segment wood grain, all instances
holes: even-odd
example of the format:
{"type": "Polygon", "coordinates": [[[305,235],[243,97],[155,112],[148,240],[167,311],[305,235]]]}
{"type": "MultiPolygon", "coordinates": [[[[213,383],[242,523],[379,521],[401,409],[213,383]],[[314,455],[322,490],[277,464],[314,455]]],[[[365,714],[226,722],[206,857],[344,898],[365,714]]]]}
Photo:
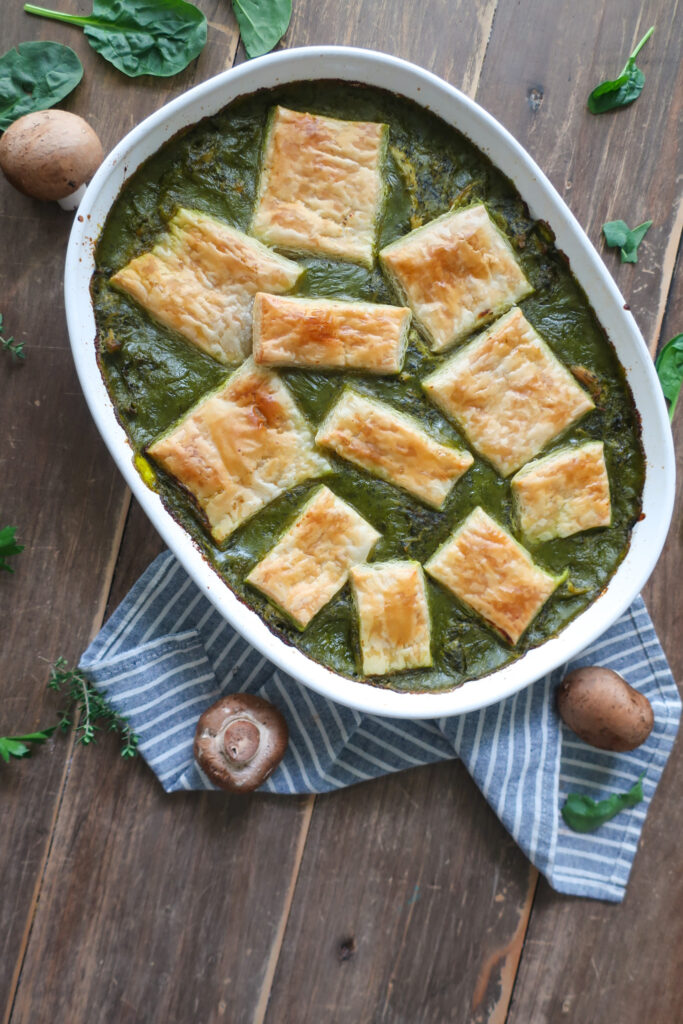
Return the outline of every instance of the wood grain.
{"type": "MultiPolygon", "coordinates": [[[[0,830],[13,841],[0,852],[0,1000],[13,1024],[51,1019],[181,1024],[188,1021],[431,1024],[503,1024],[511,1002],[510,1023],[599,1020],[605,1024],[676,1019],[683,895],[678,878],[675,839],[681,825],[670,765],[653,806],[624,906],[560,898],[541,882],[532,910],[537,876],[490,811],[460,764],[424,768],[316,800],[257,797],[247,802],[214,794],[166,797],[143,763],[123,764],[108,738],[97,751],[54,742],[34,759],[1,773],[0,830]]],[[[426,66],[476,97],[509,127],[548,173],[599,247],[601,223],[612,218],[655,220],[635,267],[620,265],[612,250],[603,255],[649,340],[680,330],[683,308],[671,281],[681,231],[676,133],[683,90],[675,26],[681,0],[609,0],[599,8],[585,0],[569,4],[411,0],[297,0],[285,46],[343,42],[392,52],[426,66]],[[654,20],[658,30],[638,62],[648,77],[642,98],[630,109],[593,119],[583,108],[589,88],[621,68],[632,44],[654,20]]],[[[116,562],[128,497],[90,422],[72,370],[63,322],[60,275],[70,218],[60,211],[19,197],[0,182],[0,306],[10,333],[28,342],[29,362],[16,370],[0,357],[0,455],[3,483],[0,519],[16,524],[29,548],[16,561],[17,577],[0,580],[3,668],[0,733],[44,725],[53,713],[40,656],[76,658],[102,620],[117,604],[161,545],[137,506],[132,507],[116,562]]],[[[76,48],[86,67],[86,79],[65,105],[90,118],[108,147],[165,100],[233,63],[238,39],[228,0],[196,0],[210,20],[209,44],[191,69],[169,80],[125,80],[91,51],[77,29],[25,17],[17,4],[2,15],[6,46],[30,38],[55,38],[76,48]]],[[[678,520],[646,596],[676,673],[683,673],[677,606],[683,539],[678,520]]],[[[90,3],[64,0],[60,8],[85,13],[90,3]]]]}
{"type": "Polygon", "coordinates": [[[404,773],[317,799],[292,911],[266,1017],[267,1024],[284,1021],[368,1024],[441,1024],[445,1021],[489,1022],[508,980],[509,954],[521,940],[526,923],[533,870],[477,792],[461,763],[446,763],[404,773]]]}
{"type": "MultiPolygon", "coordinates": [[[[76,748],[70,768],[11,1021],[74,1020],[183,1024],[191,1020],[224,1020],[233,1024],[250,1021],[268,973],[269,957],[284,923],[310,817],[310,798],[281,799],[262,795],[253,800],[221,794],[165,794],[141,759],[129,764],[117,756],[115,740],[106,736],[96,749],[76,748]]],[[[107,612],[111,612],[134,580],[159,551],[161,543],[137,505],[132,506],[107,612]]]]}
{"type": "MultiPolygon", "coordinates": [[[[680,38],[666,29],[680,16],[677,3],[606,4],[599,13],[592,4],[583,1],[557,7],[552,35],[543,19],[543,3],[526,4],[524,25],[518,24],[513,4],[500,4],[488,54],[501,63],[492,79],[485,62],[477,99],[502,120],[537,159],[589,233],[632,308],[646,339],[656,348],[666,301],[670,299],[662,337],[675,333],[683,322],[680,289],[672,288],[672,275],[681,232],[680,161],[676,135],[681,112],[680,38]],[[646,88],[637,104],[617,113],[593,118],[582,106],[590,87],[621,67],[632,45],[654,21],[657,25],[649,58],[644,50],[639,64],[646,73],[646,88]],[[601,223],[618,217],[633,225],[649,218],[655,221],[635,265],[620,264],[616,252],[603,249],[601,223]],[[539,25],[544,44],[526,46],[523,81],[512,89],[520,68],[513,55],[530,23],[539,25]]],[[[682,929],[683,893],[676,877],[678,859],[674,839],[682,827],[673,785],[674,765],[670,763],[652,808],[625,902],[621,907],[560,897],[542,879],[535,899],[508,1023],[600,1020],[605,1024],[677,1019],[682,929]]],[[[677,425],[679,461],[677,512],[668,545],[644,594],[677,678],[683,678],[679,604],[670,597],[677,592],[683,561],[680,515],[683,430],[677,425]]]]}
{"type": "Polygon", "coordinates": [[[474,95],[479,78],[498,0],[480,0],[476,3],[465,3],[461,0],[423,0],[417,5],[411,0],[390,0],[386,2],[363,0],[340,4],[338,0],[298,0],[294,3],[292,23],[284,41],[285,46],[322,45],[348,45],[375,49],[415,62],[439,75],[470,95],[474,95]]]}
{"type": "MultiPolygon", "coordinates": [[[[101,624],[129,496],[94,427],[78,385],[68,344],[63,310],[62,267],[72,217],[54,204],[39,203],[20,195],[0,178],[0,306],[8,333],[26,344],[26,363],[12,366],[9,357],[0,353],[0,470],[2,474],[0,525],[14,524],[26,549],[16,560],[15,576],[3,573],[0,582],[1,647],[3,672],[0,735],[29,731],[55,722],[57,700],[46,692],[47,664],[62,654],[74,663],[101,624]]],[[[0,771],[0,830],[4,838],[0,876],[0,1016],[10,1004],[39,892],[67,768],[69,744],[57,737],[34,758],[0,771]]],[[[85,67],[85,79],[63,106],[87,117],[108,149],[136,123],[167,99],[224,66],[227,53],[232,61],[237,43],[235,24],[221,0],[202,5],[210,17],[220,15],[227,24],[227,35],[213,32],[201,57],[185,73],[170,80],[127,80],[92,51],[79,30],[25,15],[18,4],[7,5],[2,15],[3,47],[33,38],[61,40],[77,51],[85,67]]],[[[61,4],[61,9],[85,14],[89,4],[61,4]]]]}
{"type": "MultiPolygon", "coordinates": [[[[535,1021],[583,1024],[589,1020],[609,1024],[676,1021],[681,1019],[681,973],[683,969],[683,892],[680,881],[680,837],[683,830],[683,806],[680,799],[680,778],[683,767],[683,748],[677,743],[649,811],[624,902],[618,906],[560,897],[543,881],[539,884],[509,1018],[509,1024],[525,1024],[535,1021]]],[[[674,519],[663,554],[643,594],[679,685],[683,680],[683,652],[679,595],[683,557],[683,528],[680,512],[683,502],[683,410],[679,408],[674,427],[677,456],[677,487],[674,519]]],[[[683,322],[683,262],[680,255],[662,332],[663,340],[678,332],[683,322]]]]}
{"type": "Polygon", "coordinates": [[[647,342],[658,327],[658,312],[667,293],[672,270],[671,259],[666,260],[669,240],[674,233],[674,254],[680,237],[680,159],[679,134],[683,95],[683,68],[680,32],[668,30],[681,19],[680,0],[610,0],[598,6],[591,0],[552,5],[552,15],[545,0],[532,0],[521,7],[513,1],[499,4],[476,99],[507,127],[538,162],[586,230],[626,298],[647,342]],[[658,27],[637,62],[647,76],[641,99],[625,109],[599,116],[590,115],[585,106],[588,94],[599,82],[618,73],[635,43],[653,23],[658,27]],[[639,250],[638,264],[620,264],[618,251],[605,248],[601,232],[603,222],[620,218],[633,226],[651,218],[654,222],[639,250]]]}

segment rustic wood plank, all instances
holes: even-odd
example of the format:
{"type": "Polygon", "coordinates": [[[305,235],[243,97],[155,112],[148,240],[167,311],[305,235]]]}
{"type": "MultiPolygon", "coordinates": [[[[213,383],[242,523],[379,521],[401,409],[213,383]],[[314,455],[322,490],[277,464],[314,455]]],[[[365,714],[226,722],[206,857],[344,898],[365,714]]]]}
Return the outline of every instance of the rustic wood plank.
{"type": "MultiPolygon", "coordinates": [[[[498,117],[533,154],[570,204],[596,244],[601,245],[601,224],[618,216],[634,223],[651,217],[656,221],[638,267],[620,266],[610,251],[604,258],[631,303],[646,336],[656,327],[656,308],[667,288],[673,261],[664,255],[667,239],[680,230],[672,204],[675,193],[675,128],[679,102],[666,84],[675,48],[663,32],[656,60],[646,63],[649,95],[658,99],[647,108],[621,112],[623,135],[615,117],[595,118],[585,112],[585,99],[592,86],[622,65],[641,22],[646,29],[655,4],[641,16],[635,3],[622,4],[607,17],[586,2],[551,10],[539,0],[521,8],[510,0],[500,0],[476,92],[476,99],[498,117]],[[645,131],[652,144],[644,144],[640,134],[645,131]]],[[[367,831],[376,843],[379,833],[357,813],[353,821],[363,820],[364,841],[357,840],[345,815],[346,802],[355,798],[347,794],[317,804],[267,1019],[276,1022],[294,1012],[296,987],[304,981],[298,965],[303,963],[316,984],[301,1020],[319,1020],[335,1006],[335,1020],[496,1020],[505,1020],[536,882],[535,871],[522,886],[522,864],[507,864],[515,910],[494,928],[486,914],[496,909],[483,882],[497,861],[486,845],[473,878],[475,919],[466,949],[462,938],[446,943],[456,964],[464,954],[469,969],[460,988],[427,961],[438,982],[426,979],[424,929],[416,918],[409,922],[413,963],[401,958],[391,940],[400,930],[382,881],[374,910],[375,926],[357,908],[369,899],[368,866],[365,857],[367,831]],[[345,912],[359,920],[368,960],[343,985],[334,962],[328,924],[345,912]],[[331,863],[329,857],[331,835],[349,835],[331,863]],[[490,964],[493,968],[492,989],[481,999],[481,983],[490,964]],[[335,881],[347,860],[353,867],[334,891],[335,881]],[[325,908],[312,921],[310,906],[325,908]],[[386,962],[397,963],[395,976],[387,971],[386,962]]],[[[469,889],[461,884],[455,893],[443,894],[429,926],[441,938],[469,889]]],[[[460,808],[461,844],[471,847],[481,840],[476,831],[476,794],[472,792],[465,808],[460,808]]],[[[422,836],[431,819],[420,800],[408,830],[422,836]]],[[[443,74],[441,66],[418,51],[424,36],[416,36],[410,56],[443,74]]],[[[657,19],[668,24],[677,4],[657,4],[657,19]]],[[[419,786],[419,771],[406,784],[419,786]]],[[[443,38],[446,20],[438,28],[443,38]]]]}
{"type": "Polygon", "coordinates": [[[683,64],[680,59],[680,34],[669,30],[681,18],[680,0],[616,0],[597,6],[589,0],[550,6],[536,0],[523,6],[506,0],[498,6],[484,69],[476,98],[513,133],[539,163],[586,230],[626,298],[647,342],[658,332],[681,230],[679,129],[683,92],[683,64]],[[627,108],[597,117],[585,109],[587,95],[596,84],[619,73],[633,45],[653,23],[657,28],[637,61],[647,76],[641,99],[627,108]],[[618,251],[605,248],[601,224],[611,219],[624,219],[631,227],[651,218],[655,222],[640,247],[638,264],[620,264],[618,251]]]}
{"type": "Polygon", "coordinates": [[[340,4],[337,0],[298,0],[294,3],[292,23],[283,43],[287,46],[334,44],[373,48],[414,62],[433,71],[470,95],[476,91],[498,0],[482,0],[475,4],[466,4],[459,0],[429,0],[416,4],[410,0],[391,0],[387,3],[379,3],[375,0],[357,0],[353,3],[340,4]]]}
{"type": "MultiPolygon", "coordinates": [[[[164,794],[143,762],[126,763],[116,756],[116,743],[106,736],[98,749],[75,748],[11,1021],[58,1019],[179,1022],[225,1018],[231,1024],[250,1021],[260,993],[273,968],[269,958],[279,947],[310,819],[312,798],[283,799],[264,795],[251,799],[218,794],[164,794]]],[[[161,542],[136,503],[128,520],[107,611],[111,612],[147,564],[161,549],[161,542]]]]}
{"type": "MultiPolygon", "coordinates": [[[[26,343],[26,364],[12,367],[8,356],[0,354],[0,466],[3,476],[0,525],[14,524],[26,549],[16,561],[16,576],[0,579],[0,616],[2,620],[3,690],[0,734],[22,733],[54,722],[57,701],[46,693],[47,663],[63,654],[73,663],[101,623],[128,501],[127,492],[91,422],[74,371],[63,317],[62,266],[72,218],[55,204],[38,203],[19,195],[0,179],[0,279],[3,283],[0,306],[8,333],[26,343]]],[[[68,764],[69,744],[56,738],[32,760],[1,769],[0,830],[12,841],[4,844],[0,864],[0,1015],[10,1004],[37,900],[68,764]]],[[[209,17],[221,23],[224,31],[213,31],[201,57],[184,74],[167,81],[127,80],[93,52],[79,30],[25,15],[18,4],[2,12],[3,49],[31,38],[64,41],[78,52],[85,67],[84,81],[62,106],[88,117],[109,149],[128,129],[162,102],[231,62],[238,42],[234,20],[221,0],[202,4],[209,17]]],[[[90,6],[85,2],[60,6],[84,14],[90,6]]]]}
{"type": "MultiPolygon", "coordinates": [[[[680,978],[683,965],[683,891],[680,878],[680,837],[683,826],[683,812],[678,783],[683,765],[683,748],[678,741],[649,812],[625,900],[617,906],[564,898],[553,892],[543,880],[539,886],[510,1012],[509,1024],[526,1024],[530,1021],[563,1021],[569,1024],[595,1021],[640,1024],[644,1021],[676,1021],[681,1019],[680,978]]],[[[683,569],[683,539],[680,510],[683,506],[683,417],[679,409],[674,428],[677,454],[677,487],[675,519],[663,554],[644,594],[677,681],[683,680],[683,646],[680,639],[680,602],[677,598],[683,569]]],[[[663,340],[678,332],[683,322],[683,258],[679,255],[676,289],[672,293],[662,331],[663,340]]]]}
{"type": "MultiPolygon", "coordinates": [[[[141,768],[120,765],[112,749],[96,753],[113,769],[99,785],[85,751],[76,752],[16,1004],[14,1020],[43,1020],[43,1015],[124,1020],[250,1019],[254,1008],[261,1020],[310,814],[310,801],[292,803],[260,798],[247,806],[237,830],[227,828],[224,797],[164,799],[141,768]],[[281,859],[262,852],[250,880],[265,878],[268,887],[238,898],[235,928],[224,891],[237,884],[242,895],[253,834],[267,842],[285,833],[286,847],[281,859]],[[216,864],[227,908],[217,954],[214,935],[203,922],[217,902],[216,864]],[[99,829],[93,807],[97,800],[122,823],[113,836],[99,829]],[[89,921],[73,909],[101,896],[104,908],[89,921]],[[186,857],[177,856],[157,838],[166,830],[186,857]],[[203,837],[197,864],[187,852],[195,835],[203,837]],[[234,943],[228,931],[249,936],[251,946],[234,943]],[[161,928],[152,911],[170,905],[161,928]],[[172,867],[191,865],[181,884],[172,867]],[[255,905],[267,922],[252,923],[255,905]],[[135,962],[133,948],[149,954],[135,962]],[[65,878],[69,897],[59,893],[65,878]],[[47,964],[51,981],[42,978],[47,964]]],[[[503,1020],[536,879],[459,767],[448,765],[411,773],[322,800],[315,815],[267,1016],[267,1020],[409,1020],[503,1020]],[[375,1007],[356,999],[357,1016],[338,1016],[335,995],[347,998],[346,986],[367,994],[381,991],[385,1016],[370,1016],[375,1007]],[[419,835],[425,821],[436,837],[432,876],[423,866],[423,845],[410,838],[412,854],[400,849],[398,827],[404,823],[405,836],[419,835]],[[443,899],[425,901],[421,888],[415,894],[413,878],[422,868],[423,878],[440,879],[443,899]],[[394,883],[380,876],[375,891],[365,883],[377,874],[375,843],[392,869],[394,883]],[[338,921],[341,964],[330,953],[328,920],[338,921]],[[306,985],[286,971],[287,963],[298,969],[297,953],[307,964],[306,985]],[[389,916],[388,933],[401,937],[396,952],[386,941],[380,909],[389,916]],[[464,1011],[458,1018],[437,990],[440,984],[464,1011]],[[440,862],[449,839],[459,873],[440,862]],[[386,910],[392,888],[411,907],[386,910]],[[353,953],[350,927],[359,923],[361,939],[353,953]],[[311,975],[316,979],[316,1000],[307,1011],[311,975]],[[333,868],[346,850],[336,892],[333,868]],[[349,834],[355,842],[339,851],[339,836],[349,834]],[[277,1006],[294,1007],[292,1016],[277,1015],[277,1006]],[[454,962],[466,977],[451,980],[454,962]],[[427,811],[416,810],[411,801],[426,803],[427,811]]],[[[432,67],[471,91],[476,83],[487,38],[494,5],[460,13],[444,3],[377,5],[364,1],[337,12],[338,5],[297,3],[287,44],[342,41],[390,49],[432,67]]],[[[152,533],[133,514],[114,587],[115,597],[123,595],[156,546],[152,533]]],[[[503,61],[504,47],[515,39],[502,33],[489,51],[493,100],[516,111],[512,61],[503,61]]],[[[531,13],[523,19],[545,40],[555,31],[556,16],[546,12],[544,26],[531,13]]],[[[120,118],[129,118],[119,135],[142,116],[142,107],[121,104],[120,118]]],[[[159,90],[142,88],[142,97],[157,107],[159,90]]],[[[211,17],[226,20],[227,3],[220,3],[211,17]]],[[[74,46],[73,32],[65,30],[62,38],[74,46]]],[[[548,60],[549,82],[559,80],[548,60]]],[[[558,137],[547,137],[548,153],[558,137]]],[[[525,98],[518,110],[527,118],[525,98]]]]}
{"type": "Polygon", "coordinates": [[[462,765],[451,762],[411,771],[317,799],[290,920],[266,1016],[266,1022],[393,1022],[493,1021],[501,990],[512,983],[506,973],[516,960],[526,925],[535,873],[476,790],[462,765]]]}
{"type": "MultiPolygon", "coordinates": [[[[680,168],[677,135],[681,104],[679,41],[667,28],[681,16],[677,2],[611,4],[600,9],[583,1],[553,9],[552,32],[541,2],[525,8],[524,24],[518,24],[519,9],[508,3],[499,5],[488,54],[500,64],[492,81],[484,68],[477,99],[490,109],[534,155],[587,230],[631,306],[646,339],[656,347],[681,235],[680,168]],[[657,25],[651,53],[638,62],[646,73],[646,88],[636,105],[612,115],[593,117],[582,106],[592,86],[621,67],[633,44],[653,22],[657,25]],[[617,253],[603,248],[601,223],[620,217],[632,225],[651,217],[655,222],[635,266],[620,264],[617,253]],[[522,82],[517,50],[533,24],[541,25],[538,45],[525,45],[522,82]]],[[[676,857],[671,836],[678,834],[672,778],[676,768],[670,765],[653,807],[625,903],[620,908],[559,897],[541,880],[532,913],[509,1019],[510,1024],[524,1024],[528,1021],[635,1021],[676,1019],[677,967],[680,963],[681,935],[680,923],[683,894],[675,870],[676,857]]],[[[677,677],[681,678],[683,658],[676,604],[671,599],[682,573],[680,523],[673,530],[645,596],[677,677]]],[[[671,303],[662,334],[666,338],[681,327],[681,293],[671,303]]],[[[681,424],[676,425],[680,452],[681,424]]],[[[681,458],[679,454],[679,507],[681,458]]]]}

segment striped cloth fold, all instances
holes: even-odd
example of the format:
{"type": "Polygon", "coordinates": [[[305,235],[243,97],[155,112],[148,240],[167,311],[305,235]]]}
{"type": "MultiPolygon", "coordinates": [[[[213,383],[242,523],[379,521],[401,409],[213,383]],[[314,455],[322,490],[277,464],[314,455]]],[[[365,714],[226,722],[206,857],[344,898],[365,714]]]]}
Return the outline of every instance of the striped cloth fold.
{"type": "Polygon", "coordinates": [[[365,715],[321,697],[280,672],[235,632],[200,592],[170,553],[164,553],[153,562],[83,655],[80,666],[119,713],[127,717],[140,739],[139,749],[167,792],[214,788],[193,760],[193,737],[200,712],[224,693],[249,690],[278,706],[289,724],[290,740],[284,760],[262,788],[275,794],[323,793],[429,762],[460,757],[506,829],[554,888],[563,893],[620,901],[623,897],[647,811],[676,735],[682,709],[678,692],[643,601],[640,597],[612,628],[571,663],[499,704],[455,718],[410,721],[365,715]],[[553,708],[554,690],[567,670],[596,663],[616,669],[651,700],[656,724],[647,742],[633,753],[615,754],[590,748],[562,725],[553,708]],[[644,801],[591,834],[578,834],[566,828],[559,812],[569,792],[582,792],[596,799],[631,787],[644,771],[644,801]]]}

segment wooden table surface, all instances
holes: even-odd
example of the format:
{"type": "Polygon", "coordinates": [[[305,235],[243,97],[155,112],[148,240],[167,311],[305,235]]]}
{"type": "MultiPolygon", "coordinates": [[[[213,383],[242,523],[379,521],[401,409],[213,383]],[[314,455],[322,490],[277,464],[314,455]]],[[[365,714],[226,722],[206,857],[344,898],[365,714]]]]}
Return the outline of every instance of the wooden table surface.
{"type": "MultiPolygon", "coordinates": [[[[165,794],[142,761],[123,762],[110,736],[88,750],[65,738],[54,740],[31,759],[0,768],[0,1005],[11,1024],[267,1022],[271,1024],[433,1024],[470,1022],[639,1024],[682,1021],[683,922],[680,843],[683,808],[674,780],[683,758],[679,742],[651,808],[625,902],[620,905],[557,896],[523,857],[458,762],[422,768],[326,796],[235,798],[220,794],[165,794]]],[[[681,13],[678,0],[475,0],[294,0],[294,15],[283,45],[352,44],[395,53],[428,68],[474,97],[511,131],[549,175],[595,243],[631,307],[652,350],[683,328],[682,274],[676,275],[683,209],[680,203],[681,13]],[[639,102],[615,114],[594,118],[585,111],[586,95],[599,80],[618,73],[633,45],[652,23],[657,30],[638,60],[648,79],[639,102]],[[654,222],[634,265],[621,265],[613,250],[603,250],[601,224],[615,218],[654,222]]],[[[72,366],[63,313],[63,261],[72,215],[17,195],[3,180],[0,184],[0,305],[8,332],[27,344],[25,366],[0,355],[0,525],[14,524],[26,549],[0,581],[0,735],[30,731],[55,720],[55,696],[46,692],[47,664],[63,654],[73,663],[162,544],[131,498],[91,422],[72,366]]],[[[91,51],[78,30],[24,15],[19,0],[3,0],[1,49],[34,38],[56,39],[76,48],[85,66],[84,81],[64,105],[90,119],[108,149],[150,112],[194,84],[244,59],[228,0],[197,0],[209,19],[209,41],[198,61],[174,79],[126,79],[91,51]]],[[[683,680],[680,601],[683,536],[679,511],[645,596],[675,674],[683,680]]],[[[53,7],[87,14],[87,0],[55,0],[53,7]]],[[[675,424],[679,453],[683,453],[683,409],[675,424]]]]}

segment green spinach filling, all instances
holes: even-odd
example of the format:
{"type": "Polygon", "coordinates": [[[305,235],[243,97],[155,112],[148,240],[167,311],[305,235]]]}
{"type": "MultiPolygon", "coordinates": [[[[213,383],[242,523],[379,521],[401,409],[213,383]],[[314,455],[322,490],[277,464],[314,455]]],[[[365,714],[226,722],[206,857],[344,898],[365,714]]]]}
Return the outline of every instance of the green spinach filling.
{"type": "MultiPolygon", "coordinates": [[[[542,452],[592,439],[603,440],[611,487],[613,526],[532,545],[517,532],[509,483],[478,457],[438,511],[332,455],[335,472],[323,481],[383,533],[370,560],[415,559],[423,563],[475,506],[480,505],[524,543],[539,566],[557,575],[568,569],[568,575],[514,648],[436,582],[428,580],[434,666],[367,681],[397,690],[414,691],[448,689],[491,672],[552,636],[599,595],[627,551],[632,527],[639,515],[644,469],[638,416],[618,358],[545,224],[534,222],[510,181],[459,132],[407,100],[370,87],[337,82],[300,83],[244,97],[175,137],[136,172],[116,200],[98,241],[92,286],[101,368],[122,423],[137,454],[228,375],[224,367],[153,321],[130,299],[110,286],[109,277],[134,257],[149,249],[179,206],[202,210],[248,232],[257,190],[261,147],[268,111],[275,104],[341,118],[382,121],[390,124],[386,205],[379,238],[379,248],[457,205],[483,201],[510,240],[535,293],[519,304],[527,318],[591,394],[597,407],[542,452]]],[[[156,485],[169,511],[186,527],[206,557],[241,600],[256,610],[276,633],[312,658],[349,677],[359,679],[357,622],[349,589],[346,585],[301,634],[243,578],[270,548],[321,481],[311,480],[281,496],[237,530],[220,550],[212,541],[191,496],[159,470],[156,485]]],[[[390,378],[350,372],[280,371],[305,414],[316,428],[349,379],[357,390],[385,400],[416,416],[435,437],[472,448],[425,398],[419,382],[451,353],[434,355],[413,328],[402,374],[390,378]]],[[[294,294],[380,302],[396,301],[376,264],[372,271],[349,263],[311,257],[297,259],[306,269],[294,294]]]]}

